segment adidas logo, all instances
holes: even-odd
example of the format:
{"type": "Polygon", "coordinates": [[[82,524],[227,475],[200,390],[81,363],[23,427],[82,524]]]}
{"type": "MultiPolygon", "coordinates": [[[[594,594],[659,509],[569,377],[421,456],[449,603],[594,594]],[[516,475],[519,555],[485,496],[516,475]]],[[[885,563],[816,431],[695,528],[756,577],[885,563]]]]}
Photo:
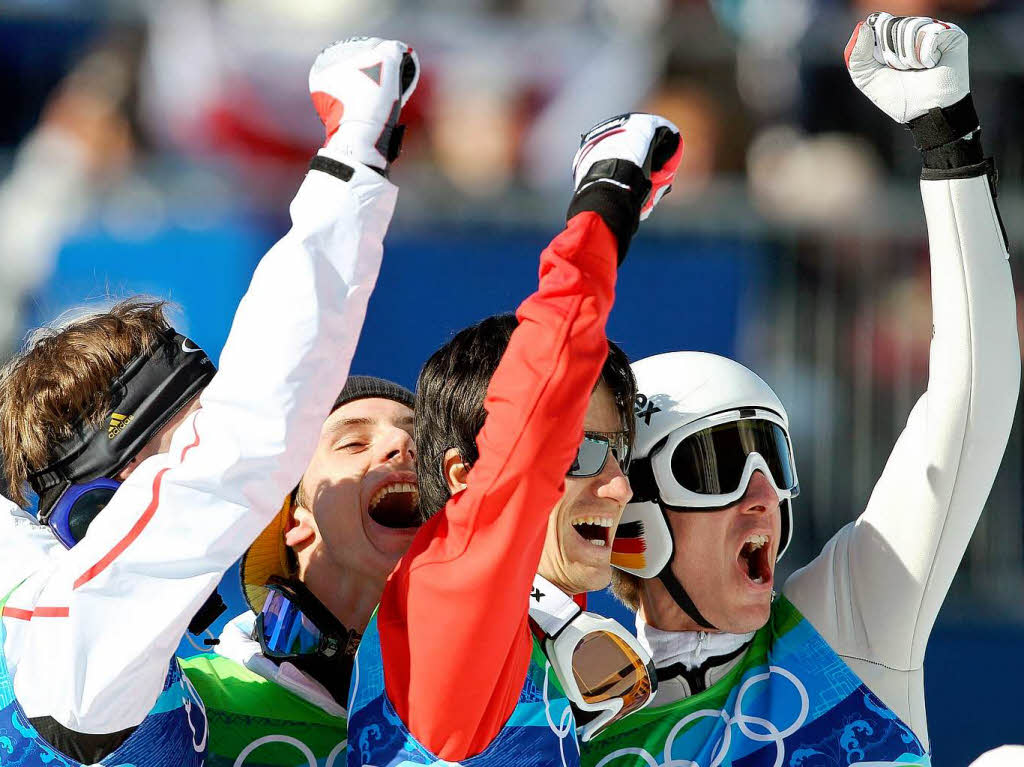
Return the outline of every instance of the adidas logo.
{"type": "Polygon", "coordinates": [[[111,417],[108,426],[108,439],[112,440],[120,433],[124,426],[131,421],[133,416],[120,414],[115,412],[111,417]]]}

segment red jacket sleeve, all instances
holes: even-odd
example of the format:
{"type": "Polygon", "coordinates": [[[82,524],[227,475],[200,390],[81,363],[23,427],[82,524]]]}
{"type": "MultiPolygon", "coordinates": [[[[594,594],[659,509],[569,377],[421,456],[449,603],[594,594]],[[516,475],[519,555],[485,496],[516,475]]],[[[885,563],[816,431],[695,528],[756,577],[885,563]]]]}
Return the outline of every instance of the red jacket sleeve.
{"type": "Polygon", "coordinates": [[[386,585],[378,614],[387,693],[399,716],[418,740],[443,760],[459,760],[482,752],[495,737],[514,708],[526,676],[532,642],[528,626],[528,594],[541,555],[549,513],[563,493],[565,476],[581,440],[585,412],[607,355],[606,322],[613,302],[617,243],[599,214],[585,211],[575,216],[541,255],[539,289],[518,308],[519,324],[489,385],[485,401],[486,421],[477,439],[480,456],[468,475],[468,487],[423,526],[386,585]]]}

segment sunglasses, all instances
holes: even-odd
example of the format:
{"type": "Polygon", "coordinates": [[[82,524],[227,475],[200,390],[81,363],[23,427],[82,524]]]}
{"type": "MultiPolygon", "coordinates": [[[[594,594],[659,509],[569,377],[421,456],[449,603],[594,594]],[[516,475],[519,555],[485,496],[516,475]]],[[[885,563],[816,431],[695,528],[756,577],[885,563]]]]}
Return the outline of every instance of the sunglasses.
{"type": "Polygon", "coordinates": [[[602,472],[606,464],[609,454],[613,455],[623,473],[628,471],[631,450],[628,432],[595,432],[587,431],[578,449],[576,457],[566,476],[570,477],[583,478],[596,476],[602,472]]]}

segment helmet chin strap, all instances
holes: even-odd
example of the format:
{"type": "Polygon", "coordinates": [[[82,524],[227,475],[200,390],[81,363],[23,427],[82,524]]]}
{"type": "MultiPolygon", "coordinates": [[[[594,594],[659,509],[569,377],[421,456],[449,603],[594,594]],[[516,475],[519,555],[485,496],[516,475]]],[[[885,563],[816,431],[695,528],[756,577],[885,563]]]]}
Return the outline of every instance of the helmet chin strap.
{"type": "Polygon", "coordinates": [[[705,629],[716,630],[715,626],[702,615],[685,589],[671,570],[671,560],[659,573],[657,577],[665,587],[676,603],[688,616],[705,629]]]}

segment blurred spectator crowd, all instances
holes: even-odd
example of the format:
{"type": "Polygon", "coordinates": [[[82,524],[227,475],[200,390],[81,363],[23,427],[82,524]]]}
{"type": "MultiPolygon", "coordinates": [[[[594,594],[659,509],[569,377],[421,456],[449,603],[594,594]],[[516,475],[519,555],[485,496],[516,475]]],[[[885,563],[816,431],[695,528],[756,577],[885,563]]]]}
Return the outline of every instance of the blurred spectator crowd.
{"type": "MultiPolygon", "coordinates": [[[[0,9],[0,360],[19,343],[27,300],[51,276],[61,244],[86,220],[138,241],[173,220],[194,227],[215,218],[242,214],[248,225],[280,233],[287,203],[322,132],[307,99],[306,75],[314,53],[335,39],[355,34],[398,37],[417,47],[425,68],[420,87],[403,115],[411,125],[401,164],[400,221],[507,221],[548,226],[564,203],[571,157],[581,132],[608,114],[641,109],[665,114],[681,128],[686,146],[680,178],[657,225],[678,234],[753,238],[763,245],[771,289],[756,297],[737,344],[742,356],[779,383],[783,398],[805,408],[794,420],[807,426],[807,459],[818,495],[819,539],[857,508],[926,376],[930,315],[927,258],[920,207],[913,187],[919,163],[908,133],[879,114],[850,84],[841,55],[854,23],[879,7],[878,0],[302,0],[8,0],[0,9]],[[849,444],[830,444],[825,420],[837,412],[836,433],[858,432],[849,444]],[[837,461],[855,470],[830,474],[837,461]]],[[[972,84],[987,151],[996,155],[1010,240],[1020,243],[1024,229],[1011,212],[1024,184],[1024,54],[1024,4],[1010,0],[886,0],[885,9],[898,15],[935,15],[966,26],[971,40],[972,84]]],[[[991,540],[1014,543],[998,556],[1021,571],[1023,544],[1019,514],[1014,526],[992,533],[991,540]]],[[[1011,442],[1010,461],[1017,461],[1005,498],[1020,505],[1020,455],[1011,442]]]]}

